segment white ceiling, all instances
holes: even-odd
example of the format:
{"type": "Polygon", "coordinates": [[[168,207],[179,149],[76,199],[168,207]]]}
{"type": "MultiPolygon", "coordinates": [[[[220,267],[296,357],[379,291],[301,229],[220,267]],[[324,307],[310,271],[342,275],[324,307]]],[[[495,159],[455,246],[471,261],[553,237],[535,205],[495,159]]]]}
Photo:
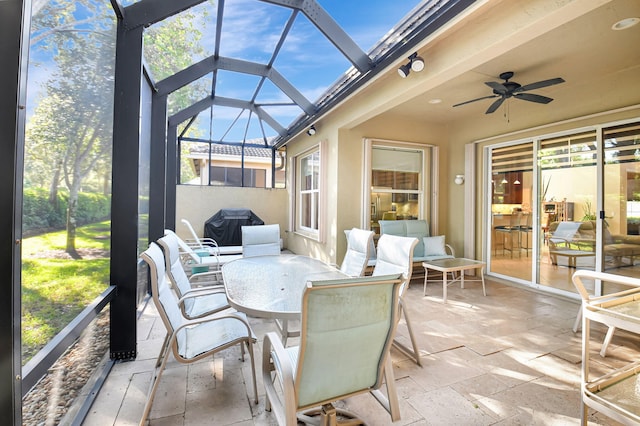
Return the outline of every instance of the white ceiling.
{"type": "MultiPolygon", "coordinates": [[[[623,31],[612,31],[611,26],[620,19],[640,16],[640,0],[614,0],[596,8],[560,25],[550,22],[548,30],[541,30],[540,25],[530,30],[538,36],[519,42],[523,37],[513,36],[513,45],[506,48],[498,55],[482,63],[471,64],[451,78],[439,76],[442,83],[434,86],[428,76],[424,77],[424,91],[419,84],[415,89],[416,97],[390,109],[386,113],[423,121],[453,125],[481,120],[502,123],[508,120],[513,128],[524,128],[596,113],[640,103],[640,24],[623,31]],[[547,105],[516,99],[507,100],[494,114],[484,115],[487,109],[495,99],[486,99],[454,108],[454,104],[492,94],[491,89],[483,83],[489,81],[500,82],[499,74],[506,71],[516,72],[512,80],[523,85],[560,76],[567,82],[529,92],[555,98],[547,105]],[[441,99],[443,103],[432,105],[428,100],[441,99]]],[[[512,4],[492,4],[494,13],[477,14],[475,19],[490,27],[492,16],[500,16],[501,8],[512,4]]],[[[428,70],[430,58],[439,54],[437,46],[432,49],[427,44],[420,54],[425,57],[428,70]]],[[[586,0],[578,0],[579,6],[586,5],[586,0]]],[[[503,21],[493,25],[506,25],[503,21]]]]}

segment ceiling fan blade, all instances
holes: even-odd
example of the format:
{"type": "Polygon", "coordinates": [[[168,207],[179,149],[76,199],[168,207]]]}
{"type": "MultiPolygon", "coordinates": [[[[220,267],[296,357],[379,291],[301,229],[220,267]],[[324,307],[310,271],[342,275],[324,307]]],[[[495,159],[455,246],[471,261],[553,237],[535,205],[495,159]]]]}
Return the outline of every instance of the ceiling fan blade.
{"type": "Polygon", "coordinates": [[[512,95],[516,98],[524,100],[538,103],[547,104],[553,100],[554,99],[544,96],[535,94],[525,93],[518,93],[514,95],[512,95]]]}
{"type": "Polygon", "coordinates": [[[537,82],[522,86],[514,90],[513,93],[523,92],[526,91],[533,90],[565,82],[565,80],[561,78],[555,78],[553,79],[545,80],[537,82]]]}
{"type": "Polygon", "coordinates": [[[491,105],[487,110],[484,114],[488,114],[492,113],[497,110],[504,101],[506,99],[505,97],[501,97],[501,98],[497,100],[493,103],[491,105]]]}
{"type": "Polygon", "coordinates": [[[491,96],[486,96],[479,98],[467,101],[453,105],[453,107],[455,107],[463,105],[477,101],[486,99],[493,98],[500,96],[501,95],[489,95],[491,96]]]}
{"type": "Polygon", "coordinates": [[[489,81],[491,82],[485,82],[486,85],[490,87],[498,93],[503,94],[504,94],[508,92],[508,90],[503,84],[495,82],[489,81]]]}

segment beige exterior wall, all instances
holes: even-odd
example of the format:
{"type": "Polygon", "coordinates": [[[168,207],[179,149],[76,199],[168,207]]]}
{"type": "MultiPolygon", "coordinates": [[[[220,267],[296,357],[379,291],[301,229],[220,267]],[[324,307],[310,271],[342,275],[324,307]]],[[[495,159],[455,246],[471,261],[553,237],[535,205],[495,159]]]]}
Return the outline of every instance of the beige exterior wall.
{"type": "Polygon", "coordinates": [[[248,188],[209,186],[177,185],[176,194],[176,233],[182,238],[191,238],[191,234],[180,219],[186,219],[190,222],[199,236],[203,236],[204,230],[204,222],[221,209],[226,208],[249,208],[267,224],[279,223],[285,249],[287,246],[287,207],[289,203],[287,190],[281,189],[248,188]]]}

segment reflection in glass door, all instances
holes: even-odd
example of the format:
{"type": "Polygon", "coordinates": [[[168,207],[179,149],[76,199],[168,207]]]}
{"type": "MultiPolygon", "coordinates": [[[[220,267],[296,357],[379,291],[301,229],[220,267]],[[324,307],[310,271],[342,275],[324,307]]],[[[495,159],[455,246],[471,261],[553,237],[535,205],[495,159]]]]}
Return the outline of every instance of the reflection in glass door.
{"type": "Polygon", "coordinates": [[[532,212],[533,204],[533,142],[528,142],[504,147],[491,149],[491,220],[489,236],[491,241],[490,260],[489,264],[491,272],[530,282],[532,278],[533,230],[533,216],[532,212]]]}
{"type": "MultiPolygon", "coordinates": [[[[604,202],[603,245],[604,271],[631,277],[640,277],[640,122],[607,128],[603,130],[605,164],[604,169],[604,202]]],[[[606,282],[603,289],[606,294],[614,289],[606,289],[606,282]]]]}
{"type": "Polygon", "coordinates": [[[575,292],[571,278],[576,269],[584,269],[595,270],[596,260],[597,223],[595,209],[597,205],[597,167],[598,153],[597,132],[592,130],[587,132],[545,139],[541,139],[538,152],[540,215],[537,267],[538,281],[541,285],[568,292],[575,292]]]}

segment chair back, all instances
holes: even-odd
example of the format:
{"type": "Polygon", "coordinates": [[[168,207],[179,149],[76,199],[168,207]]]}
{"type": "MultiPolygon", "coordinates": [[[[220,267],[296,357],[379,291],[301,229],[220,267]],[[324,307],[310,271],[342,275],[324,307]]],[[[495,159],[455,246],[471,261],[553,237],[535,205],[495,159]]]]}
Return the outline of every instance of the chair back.
{"type": "Polygon", "coordinates": [[[175,330],[179,330],[176,336],[177,352],[184,356],[186,355],[186,344],[187,336],[185,330],[180,328],[186,320],[183,316],[178,306],[176,297],[173,293],[166,280],[164,256],[162,250],[157,244],[152,242],[147,250],[141,254],[141,258],[149,265],[152,295],[156,308],[167,330],[168,335],[174,334],[175,330]]]}
{"type": "Polygon", "coordinates": [[[375,276],[393,274],[399,273],[403,274],[404,280],[401,289],[401,296],[404,292],[404,289],[411,279],[413,262],[413,253],[415,248],[418,243],[418,239],[411,237],[402,237],[389,234],[382,234],[378,241],[376,264],[372,275],[375,276]]]}
{"type": "MultiPolygon", "coordinates": [[[[164,252],[164,262],[166,266],[166,273],[174,288],[179,297],[181,298],[191,290],[191,285],[180,260],[179,245],[177,237],[173,234],[168,234],[158,240],[158,243],[162,248],[164,252]]],[[[186,312],[191,312],[194,302],[193,298],[186,298],[184,301],[186,312]]]]}
{"type": "Polygon", "coordinates": [[[268,225],[242,226],[242,237],[243,257],[248,257],[268,255],[280,255],[280,229],[279,224],[270,224],[268,225]]]}
{"type": "Polygon", "coordinates": [[[303,297],[300,343],[295,377],[296,401],[298,409],[315,406],[380,387],[386,362],[398,319],[399,289],[402,279],[400,273],[384,276],[308,282],[303,297]]]}
{"type": "Polygon", "coordinates": [[[169,236],[174,239],[179,248],[179,252],[183,253],[191,259],[195,263],[201,263],[201,259],[195,251],[179,237],[175,233],[175,232],[169,229],[164,229],[165,236],[169,236]]]}
{"type": "Polygon", "coordinates": [[[563,243],[571,240],[575,238],[577,233],[578,233],[581,222],[567,222],[563,221],[558,223],[557,227],[551,234],[549,241],[553,243],[557,243],[559,242],[563,243]]]}
{"type": "Polygon", "coordinates": [[[185,219],[181,219],[181,221],[189,230],[196,245],[201,249],[205,249],[207,247],[205,247],[192,226],[189,221],[185,219]]]}
{"type": "Polygon", "coordinates": [[[369,259],[370,246],[373,242],[373,238],[374,232],[372,231],[354,228],[348,233],[347,244],[347,250],[340,269],[344,273],[349,276],[356,277],[364,275],[369,259]]]}

